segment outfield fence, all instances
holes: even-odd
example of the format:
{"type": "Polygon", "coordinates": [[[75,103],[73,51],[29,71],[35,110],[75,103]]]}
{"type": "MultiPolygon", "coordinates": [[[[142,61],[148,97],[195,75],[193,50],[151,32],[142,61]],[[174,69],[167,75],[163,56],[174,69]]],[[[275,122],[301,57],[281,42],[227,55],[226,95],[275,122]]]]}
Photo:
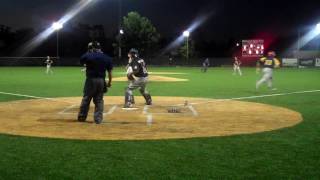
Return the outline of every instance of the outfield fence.
{"type": "MultiPolygon", "coordinates": [[[[207,58],[204,57],[200,58],[192,58],[188,59],[182,58],[178,58],[158,57],[148,57],[144,58],[148,65],[159,66],[198,66],[196,67],[202,66],[203,61],[207,58]]],[[[47,57],[0,57],[0,66],[46,66],[45,62],[47,59],[47,57]]],[[[309,59],[303,58],[299,59],[293,58],[280,58],[283,67],[320,67],[320,58],[307,58],[309,59]]],[[[53,57],[49,57],[54,61],[53,66],[80,66],[80,57],[59,57],[61,58],[53,57]]],[[[233,63],[233,58],[223,58],[209,57],[210,63],[210,67],[231,66],[233,63]]],[[[113,62],[115,66],[122,66],[127,65],[128,59],[124,58],[121,59],[117,58],[113,58],[113,62]]],[[[258,59],[242,59],[242,66],[255,66],[258,59]]]]}

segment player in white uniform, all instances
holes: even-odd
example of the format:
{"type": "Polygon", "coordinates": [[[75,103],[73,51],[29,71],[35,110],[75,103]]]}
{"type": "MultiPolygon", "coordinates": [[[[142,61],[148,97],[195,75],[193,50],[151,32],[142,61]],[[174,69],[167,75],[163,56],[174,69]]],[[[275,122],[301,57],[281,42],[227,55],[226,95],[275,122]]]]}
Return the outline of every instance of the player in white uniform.
{"type": "Polygon", "coordinates": [[[45,62],[46,66],[46,74],[50,74],[48,73],[53,74],[53,72],[51,68],[51,66],[53,63],[53,62],[50,58],[50,56],[47,56],[47,58],[45,62]]]}
{"type": "Polygon", "coordinates": [[[273,88],[273,69],[276,68],[280,67],[280,61],[276,58],[275,57],[276,55],[274,51],[269,51],[266,57],[261,58],[257,63],[257,73],[261,72],[260,71],[260,67],[262,66],[263,68],[262,73],[263,71],[263,75],[262,77],[256,84],[256,88],[258,91],[258,89],[263,83],[267,83],[268,88],[271,90],[276,90],[276,88],[273,88]]]}
{"type": "Polygon", "coordinates": [[[234,58],[234,62],[233,66],[235,66],[233,68],[234,72],[233,70],[233,75],[236,75],[237,73],[238,72],[241,77],[242,75],[242,73],[240,68],[241,62],[238,58],[238,57],[235,56],[234,58]]]}

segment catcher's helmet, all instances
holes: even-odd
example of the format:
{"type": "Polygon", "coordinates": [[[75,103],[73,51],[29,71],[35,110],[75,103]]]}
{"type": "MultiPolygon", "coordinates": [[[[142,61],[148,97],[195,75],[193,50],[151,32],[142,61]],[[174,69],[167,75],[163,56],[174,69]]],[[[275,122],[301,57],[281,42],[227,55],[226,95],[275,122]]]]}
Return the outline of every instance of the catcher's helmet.
{"type": "Polygon", "coordinates": [[[91,42],[88,44],[88,49],[90,50],[97,49],[101,49],[101,46],[99,42],[95,41],[91,42]]]}
{"type": "Polygon", "coordinates": [[[132,48],[132,49],[129,50],[129,54],[138,55],[139,53],[137,49],[132,48]]]}

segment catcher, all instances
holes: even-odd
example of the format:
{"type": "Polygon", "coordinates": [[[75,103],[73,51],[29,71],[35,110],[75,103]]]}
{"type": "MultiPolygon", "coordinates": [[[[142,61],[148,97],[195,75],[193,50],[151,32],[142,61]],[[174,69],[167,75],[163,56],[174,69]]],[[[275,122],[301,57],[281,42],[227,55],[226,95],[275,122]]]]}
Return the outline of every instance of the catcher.
{"type": "Polygon", "coordinates": [[[148,74],[145,62],[143,59],[139,58],[138,52],[139,51],[135,49],[131,49],[128,54],[129,62],[127,66],[127,70],[128,86],[125,91],[125,101],[124,108],[132,108],[135,102],[134,101],[133,90],[138,89],[144,98],[146,102],[146,105],[152,105],[152,100],[151,96],[147,90],[146,91],[146,86],[148,82],[148,74]]]}

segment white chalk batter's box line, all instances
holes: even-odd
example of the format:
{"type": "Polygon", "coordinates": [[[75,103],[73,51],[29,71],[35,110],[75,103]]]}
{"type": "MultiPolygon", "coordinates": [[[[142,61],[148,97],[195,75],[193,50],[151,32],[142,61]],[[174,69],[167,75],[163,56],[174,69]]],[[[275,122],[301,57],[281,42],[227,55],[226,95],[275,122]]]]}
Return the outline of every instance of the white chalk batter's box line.
{"type": "MultiPolygon", "coordinates": [[[[191,105],[185,106],[183,107],[187,107],[187,109],[191,112],[189,113],[168,113],[170,112],[165,113],[161,113],[149,112],[150,107],[152,108],[153,106],[147,106],[147,104],[144,108],[142,113],[145,115],[151,114],[158,115],[180,115],[181,117],[181,114],[186,115],[192,114],[193,116],[197,116],[199,115],[195,108],[191,105]]],[[[173,106],[159,106],[166,109],[167,111],[170,108],[175,107],[173,106]]],[[[176,108],[180,108],[182,107],[178,107],[176,108]]]]}
{"type": "MultiPolygon", "coordinates": [[[[143,114],[147,116],[150,115],[181,115],[181,113],[157,113],[149,112],[150,107],[152,108],[152,106],[147,106],[148,105],[144,106],[142,113],[143,114]]],[[[58,114],[63,115],[63,114],[68,115],[75,115],[78,113],[72,112],[68,112],[76,108],[79,108],[79,106],[75,104],[73,105],[71,105],[63,109],[62,111],[58,112],[58,114]]],[[[195,117],[199,115],[195,108],[191,105],[188,105],[187,108],[194,117],[195,115],[195,117]]],[[[105,115],[110,115],[114,113],[118,107],[118,105],[111,105],[111,107],[108,112],[102,114],[105,115]]],[[[189,113],[182,113],[185,115],[189,115],[189,113]]],[[[167,106],[169,107],[162,107],[167,109],[171,107],[167,106]]]]}
{"type": "MultiPolygon", "coordinates": [[[[73,105],[71,105],[62,110],[63,111],[58,112],[58,114],[63,115],[63,114],[66,115],[75,115],[78,113],[72,112],[67,112],[77,107],[78,109],[79,107],[79,106],[75,104],[73,105]]],[[[112,105],[108,112],[102,114],[104,115],[108,115],[113,114],[113,113],[117,108],[119,106],[115,105],[112,105]]]]}

